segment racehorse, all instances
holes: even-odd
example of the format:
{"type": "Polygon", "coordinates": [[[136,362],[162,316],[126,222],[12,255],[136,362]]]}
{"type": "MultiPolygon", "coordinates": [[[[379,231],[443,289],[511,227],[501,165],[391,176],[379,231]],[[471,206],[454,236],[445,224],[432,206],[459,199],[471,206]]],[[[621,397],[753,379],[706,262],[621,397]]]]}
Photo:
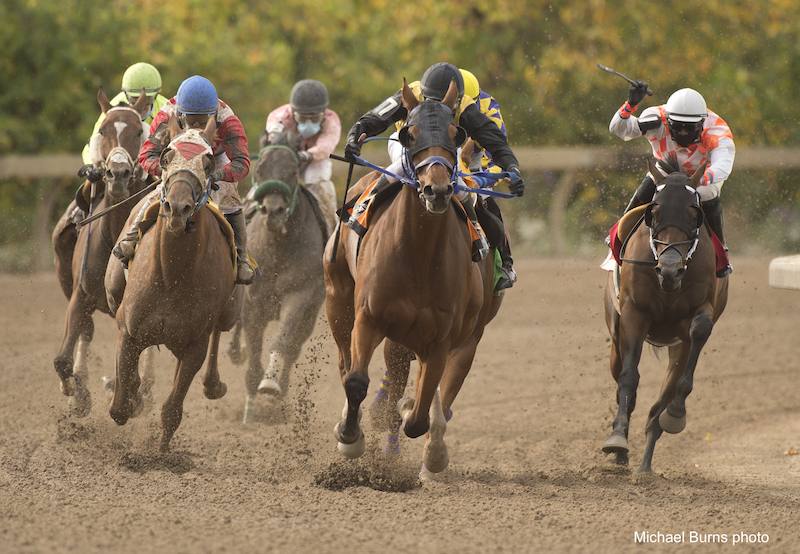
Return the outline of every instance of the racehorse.
{"type": "MultiPolygon", "coordinates": [[[[94,331],[93,314],[95,310],[109,314],[103,281],[112,247],[134,203],[130,202],[78,230],[69,219],[71,209],[64,214],[53,232],[56,273],[63,291],[69,300],[64,335],[60,349],[54,361],[55,369],[61,380],[61,391],[70,398],[71,412],[79,416],[87,416],[91,408],[91,396],[87,386],[88,376],[87,355],[94,331]]],[[[123,105],[112,107],[101,88],[96,97],[105,118],[92,145],[95,158],[104,160],[101,164],[105,171],[100,187],[88,201],[82,196],[83,186],[77,200],[92,204],[93,212],[124,200],[144,186],[141,168],[136,161],[140,147],[146,136],[147,128],[142,119],[147,109],[147,98],[143,93],[133,106],[123,105]]]]}
{"type": "Polygon", "coordinates": [[[630,417],[634,409],[639,378],[638,366],[644,342],[669,347],[669,367],[658,399],[649,412],[646,427],[646,446],[639,473],[650,474],[655,445],[663,431],[679,434],[686,426],[686,400],[693,387],[694,374],[700,353],[727,303],[728,279],[715,277],[715,253],[711,237],[705,225],[696,190],[705,168],[701,167],[690,177],[682,173],[672,173],[665,177],[650,161],[650,172],[657,181],[657,192],[652,202],[629,213],[619,226],[630,228],[619,235],[625,240],[621,267],[618,304],[613,273],[609,273],[604,299],[606,320],[611,337],[610,368],[617,385],[618,410],[612,425],[612,432],[602,448],[605,453],[614,453],[617,464],[627,464],[629,447],[627,439],[630,417]]]}
{"type": "Polygon", "coordinates": [[[251,254],[263,270],[256,277],[245,294],[242,316],[234,334],[231,346],[231,358],[241,364],[240,335],[243,326],[249,360],[245,380],[247,392],[243,420],[246,424],[253,421],[257,392],[280,397],[285,395],[289,380],[289,370],[297,360],[303,345],[310,335],[324,298],[324,288],[322,272],[322,255],[327,235],[325,225],[310,193],[299,184],[301,166],[297,153],[298,139],[286,135],[280,143],[264,145],[254,170],[254,184],[248,197],[251,202],[248,235],[251,254]],[[279,327],[269,345],[269,364],[264,371],[261,358],[264,331],[269,322],[279,320],[279,327]]]}
{"type": "Polygon", "coordinates": [[[170,143],[162,155],[162,178],[161,199],[155,224],[139,241],[134,259],[130,262],[126,285],[121,263],[111,263],[106,274],[106,287],[110,305],[115,309],[119,331],[117,348],[116,381],[110,414],[116,423],[123,425],[140,411],[142,402],[137,364],[142,351],[150,345],[165,344],[178,359],[173,388],[162,408],[162,428],[161,449],[166,451],[182,417],[184,400],[194,376],[202,365],[209,348],[209,361],[204,378],[204,395],[210,399],[219,399],[226,393],[227,387],[220,380],[216,362],[220,332],[232,328],[240,309],[241,291],[235,287],[235,259],[231,236],[227,237],[221,226],[221,220],[206,206],[209,190],[207,182],[214,165],[211,145],[216,128],[215,118],[210,118],[204,130],[189,128],[182,132],[174,115],[168,123],[170,143]]]}
{"type": "MultiPolygon", "coordinates": [[[[359,247],[356,232],[343,227],[327,244],[324,260],[327,317],[339,350],[339,369],[346,396],[342,419],[334,428],[339,451],[348,458],[362,455],[366,444],[360,425],[360,408],[369,384],[368,365],[376,347],[385,337],[391,365],[405,374],[392,382],[392,394],[399,398],[405,386],[410,360],[415,356],[420,363],[415,398],[401,401],[401,413],[386,414],[386,418],[412,438],[428,433],[423,456],[423,472],[439,473],[447,467],[448,457],[444,438],[446,418],[470,368],[485,326],[496,314],[503,298],[493,293],[493,265],[489,258],[477,263],[472,262],[469,231],[453,198],[456,175],[457,146],[463,142],[465,132],[452,122],[458,94],[453,82],[442,102],[418,101],[404,81],[401,100],[409,113],[407,124],[400,133],[400,140],[407,149],[415,187],[404,186],[391,203],[378,205],[359,247]],[[332,258],[337,235],[336,257],[332,258]]],[[[372,172],[358,181],[352,196],[358,195],[377,175],[372,172]]]]}

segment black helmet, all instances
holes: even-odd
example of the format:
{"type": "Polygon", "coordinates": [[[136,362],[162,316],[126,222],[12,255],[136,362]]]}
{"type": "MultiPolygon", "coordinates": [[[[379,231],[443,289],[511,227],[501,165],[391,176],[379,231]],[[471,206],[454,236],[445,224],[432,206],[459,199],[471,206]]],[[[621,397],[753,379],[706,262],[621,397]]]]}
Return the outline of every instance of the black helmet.
{"type": "Polygon", "coordinates": [[[327,107],[329,102],[328,92],[324,84],[316,80],[306,79],[297,82],[292,88],[290,101],[292,109],[299,113],[316,113],[324,111],[327,107]]]}
{"type": "Polygon", "coordinates": [[[442,101],[450,85],[451,81],[455,81],[458,89],[458,97],[461,98],[464,93],[464,82],[461,73],[457,67],[447,62],[439,62],[430,66],[424,73],[421,80],[422,95],[426,98],[438,101],[442,101]]]}

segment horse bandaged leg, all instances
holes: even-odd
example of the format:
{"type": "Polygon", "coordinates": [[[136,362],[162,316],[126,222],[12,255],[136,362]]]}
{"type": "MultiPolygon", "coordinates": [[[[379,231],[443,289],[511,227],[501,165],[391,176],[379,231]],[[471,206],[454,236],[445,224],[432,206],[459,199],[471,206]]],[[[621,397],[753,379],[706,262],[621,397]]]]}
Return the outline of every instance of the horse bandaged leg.
{"type": "Polygon", "coordinates": [[[281,395],[282,391],[278,381],[279,370],[283,367],[283,358],[280,352],[274,351],[270,353],[269,362],[262,379],[259,384],[257,389],[259,393],[271,395],[276,397],[281,395]]]}

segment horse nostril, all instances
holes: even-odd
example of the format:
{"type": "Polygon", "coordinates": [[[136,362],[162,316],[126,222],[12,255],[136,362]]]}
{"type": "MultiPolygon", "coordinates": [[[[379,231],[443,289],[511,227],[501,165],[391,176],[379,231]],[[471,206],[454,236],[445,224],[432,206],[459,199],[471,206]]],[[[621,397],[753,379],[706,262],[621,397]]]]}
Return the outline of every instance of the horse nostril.
{"type": "Polygon", "coordinates": [[[677,276],[679,276],[679,277],[685,273],[686,268],[682,267],[677,270],[677,276]]]}
{"type": "Polygon", "coordinates": [[[433,196],[433,187],[430,185],[426,185],[423,189],[423,194],[428,197],[433,196]]]}
{"type": "Polygon", "coordinates": [[[171,212],[171,206],[169,201],[164,201],[163,206],[163,208],[166,214],[170,214],[171,212]]]}
{"type": "Polygon", "coordinates": [[[661,275],[662,271],[662,268],[658,266],[655,267],[655,272],[659,275],[661,275]]]}
{"type": "Polygon", "coordinates": [[[188,216],[191,210],[191,206],[187,204],[186,206],[185,204],[181,210],[181,215],[184,217],[188,216]]]}
{"type": "Polygon", "coordinates": [[[447,188],[447,193],[445,194],[449,195],[453,194],[454,190],[454,188],[452,184],[449,184],[447,188]]]}
{"type": "Polygon", "coordinates": [[[125,169],[122,174],[122,178],[124,179],[128,179],[130,177],[131,173],[132,172],[128,169],[125,169]]]}

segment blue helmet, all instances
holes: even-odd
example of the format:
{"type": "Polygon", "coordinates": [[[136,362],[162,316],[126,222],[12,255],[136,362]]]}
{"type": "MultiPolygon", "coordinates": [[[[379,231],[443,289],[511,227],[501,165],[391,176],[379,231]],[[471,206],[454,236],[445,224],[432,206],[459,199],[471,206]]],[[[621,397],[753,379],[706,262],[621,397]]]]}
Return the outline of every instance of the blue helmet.
{"type": "Polygon", "coordinates": [[[178,111],[185,114],[211,114],[217,111],[218,105],[218,96],[214,85],[206,78],[198,75],[194,75],[184,80],[179,87],[176,96],[176,102],[178,111]]]}

